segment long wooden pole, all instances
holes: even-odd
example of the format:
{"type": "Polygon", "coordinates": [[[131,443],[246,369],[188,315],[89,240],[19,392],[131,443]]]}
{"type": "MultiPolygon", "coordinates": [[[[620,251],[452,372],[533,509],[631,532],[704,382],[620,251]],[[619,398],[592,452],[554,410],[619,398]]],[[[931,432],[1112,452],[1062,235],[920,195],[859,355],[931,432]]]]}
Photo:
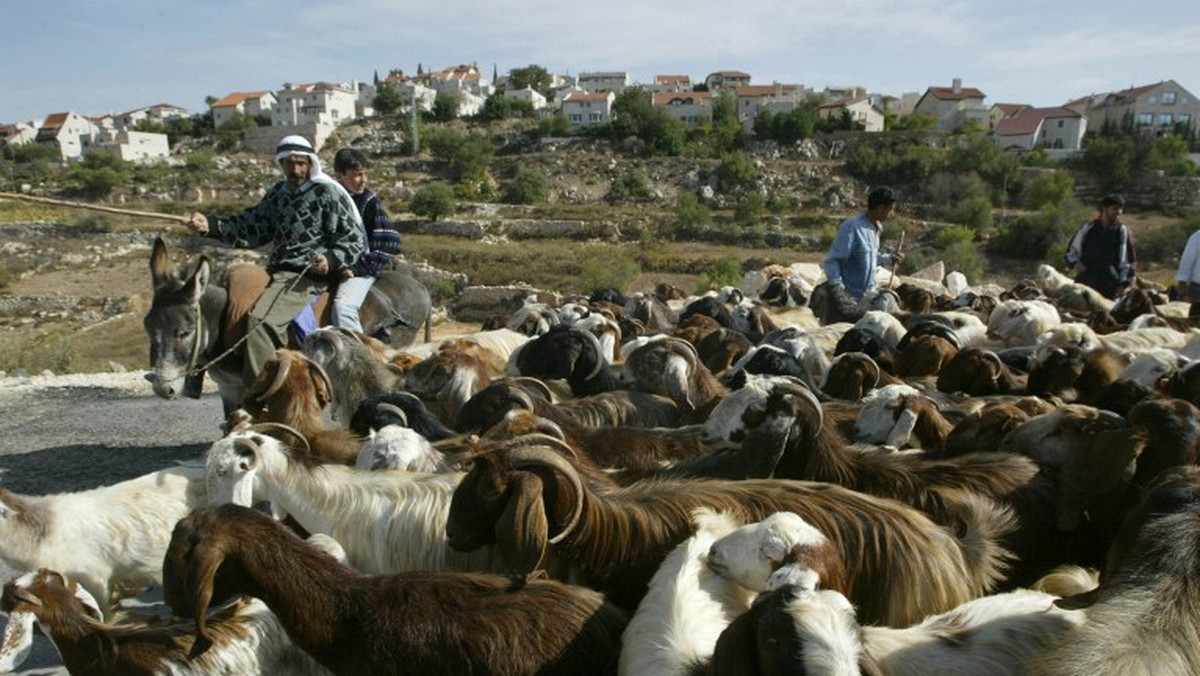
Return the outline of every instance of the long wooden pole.
{"type": "MultiPolygon", "coordinates": [[[[888,290],[892,289],[895,283],[896,273],[899,264],[894,259],[891,268],[891,274],[889,278],[888,290]]],[[[905,241],[906,229],[902,229],[897,248],[895,253],[902,253],[905,241]]]]}
{"type": "Polygon", "coordinates": [[[84,209],[135,217],[162,220],[169,220],[184,223],[188,222],[187,217],[178,215],[119,208],[80,202],[75,202],[22,194],[18,193],[0,192],[0,198],[21,200],[62,207],[84,209]]]}

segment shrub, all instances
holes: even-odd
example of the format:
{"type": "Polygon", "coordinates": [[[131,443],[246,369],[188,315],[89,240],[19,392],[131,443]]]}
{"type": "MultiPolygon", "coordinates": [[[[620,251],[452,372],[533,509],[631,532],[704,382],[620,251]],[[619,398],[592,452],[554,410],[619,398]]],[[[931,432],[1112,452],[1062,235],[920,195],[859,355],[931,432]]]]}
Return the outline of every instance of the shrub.
{"type": "Polygon", "coordinates": [[[453,213],[455,209],[455,201],[454,190],[448,184],[438,182],[424,186],[417,190],[411,201],[410,210],[420,216],[425,216],[435,221],[453,213]]]}
{"type": "Polygon", "coordinates": [[[1030,184],[1025,199],[1025,207],[1029,209],[1039,209],[1047,205],[1057,205],[1071,198],[1074,192],[1074,180],[1069,172],[1056,170],[1039,174],[1030,184]]]}
{"type": "Polygon", "coordinates": [[[648,179],[643,173],[635,170],[626,172],[614,180],[604,199],[610,203],[629,203],[646,202],[651,199],[652,195],[648,179]]]}
{"type": "Polygon", "coordinates": [[[619,247],[597,246],[581,252],[581,270],[579,282],[586,289],[594,289],[604,287],[613,287],[619,289],[627,288],[629,281],[641,273],[639,264],[619,247]]]}
{"type": "Polygon", "coordinates": [[[1186,221],[1174,222],[1151,229],[1139,230],[1135,232],[1135,246],[1139,261],[1177,264],[1178,259],[1190,234],[1200,226],[1200,218],[1194,217],[1186,221]]]}
{"type": "Polygon", "coordinates": [[[703,293],[711,289],[716,289],[725,286],[735,286],[741,283],[743,275],[740,260],[732,254],[728,254],[713,262],[708,270],[701,274],[697,293],[703,293]]]}
{"type": "Polygon", "coordinates": [[[1047,205],[1035,213],[1012,217],[1001,223],[987,243],[988,252],[995,255],[1026,260],[1045,260],[1057,264],[1065,251],[1067,241],[1087,218],[1087,212],[1072,199],[1058,204],[1047,205]]]}
{"type": "Polygon", "coordinates": [[[981,233],[990,229],[993,223],[992,210],[992,205],[986,197],[978,196],[959,201],[949,206],[943,210],[944,217],[951,222],[963,224],[981,233]]]}
{"type": "Polygon", "coordinates": [[[765,197],[758,193],[752,192],[747,194],[740,198],[735,206],[734,214],[734,218],[737,223],[746,226],[757,224],[763,218],[767,211],[767,201],[765,197]]]}
{"type": "Polygon", "coordinates": [[[717,175],[724,190],[735,192],[752,188],[759,177],[758,170],[749,154],[742,151],[735,151],[724,156],[717,168],[717,175]]]}
{"type": "Polygon", "coordinates": [[[676,202],[672,218],[672,224],[675,238],[694,237],[708,230],[712,224],[712,214],[708,207],[704,205],[695,193],[685,192],[679,195],[676,202]]]}
{"type": "Polygon", "coordinates": [[[117,187],[127,183],[130,172],[130,165],[114,153],[103,150],[93,150],[82,161],[72,167],[72,178],[81,189],[92,198],[108,197],[117,187]]]}
{"type": "Polygon", "coordinates": [[[547,201],[549,192],[544,174],[532,168],[519,165],[512,179],[506,187],[504,192],[505,202],[512,204],[533,204],[547,201]]]}

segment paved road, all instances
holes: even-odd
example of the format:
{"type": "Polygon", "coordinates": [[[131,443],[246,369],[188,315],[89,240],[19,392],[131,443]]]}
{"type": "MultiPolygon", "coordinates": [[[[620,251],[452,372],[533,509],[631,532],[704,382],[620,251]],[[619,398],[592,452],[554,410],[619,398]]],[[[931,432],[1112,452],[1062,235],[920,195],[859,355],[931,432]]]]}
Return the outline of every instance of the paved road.
{"type": "MultiPolygon", "coordinates": [[[[35,495],[84,490],[114,483],[173,465],[176,461],[198,458],[209,445],[220,436],[221,405],[216,393],[207,393],[202,399],[165,401],[155,397],[139,373],[54,377],[0,378],[0,486],[16,493],[35,495]]],[[[34,649],[18,674],[59,676],[66,673],[52,645],[44,638],[36,637],[34,649]]],[[[0,581],[6,582],[21,571],[13,571],[0,563],[0,581]]]]}

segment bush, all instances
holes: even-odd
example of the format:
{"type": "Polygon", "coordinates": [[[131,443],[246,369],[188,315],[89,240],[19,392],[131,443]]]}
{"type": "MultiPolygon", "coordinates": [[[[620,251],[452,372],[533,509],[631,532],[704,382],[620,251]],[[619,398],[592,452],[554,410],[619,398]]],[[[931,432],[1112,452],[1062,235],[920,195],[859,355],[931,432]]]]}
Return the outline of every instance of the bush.
{"type": "Polygon", "coordinates": [[[972,242],[956,241],[941,251],[941,259],[944,263],[947,272],[956,270],[964,274],[970,283],[977,283],[982,280],[984,271],[983,259],[977,247],[972,242]]]}
{"type": "Polygon", "coordinates": [[[1025,207],[1029,209],[1039,209],[1048,205],[1057,205],[1071,198],[1074,193],[1074,180],[1069,172],[1058,170],[1039,174],[1030,184],[1025,199],[1025,207]]]}
{"type": "Polygon", "coordinates": [[[1058,265],[1066,248],[1067,241],[1087,218],[1087,212],[1072,199],[1058,204],[1047,205],[1035,213],[1010,218],[999,226],[986,245],[988,252],[995,255],[1026,260],[1046,260],[1058,265]]]}
{"type": "Polygon", "coordinates": [[[742,151],[735,151],[724,156],[716,169],[717,175],[723,188],[727,191],[736,192],[752,188],[759,177],[758,170],[749,154],[742,151]]]}
{"type": "Polygon", "coordinates": [[[967,226],[981,233],[990,229],[993,225],[992,206],[987,197],[980,196],[958,201],[942,210],[945,218],[949,221],[967,226]]]}
{"type": "Polygon", "coordinates": [[[695,237],[709,229],[712,224],[712,214],[708,207],[703,204],[695,193],[685,192],[678,196],[671,219],[675,238],[695,237]]]}
{"type": "Polygon", "coordinates": [[[581,252],[581,270],[579,282],[586,289],[594,289],[604,287],[613,287],[619,289],[625,289],[630,281],[641,272],[639,264],[619,247],[597,246],[581,252]]]}
{"type": "Polygon", "coordinates": [[[708,270],[701,274],[697,291],[698,295],[713,289],[718,289],[724,286],[736,286],[741,283],[743,276],[741,264],[738,258],[732,254],[727,254],[714,262],[708,270]]]}
{"type": "Polygon", "coordinates": [[[734,213],[734,220],[739,224],[745,226],[750,226],[759,223],[765,215],[767,211],[767,199],[761,194],[752,192],[745,195],[736,203],[734,213]]]}
{"type": "Polygon", "coordinates": [[[82,161],[72,167],[72,177],[78,186],[92,198],[101,198],[109,196],[117,187],[127,183],[130,172],[129,164],[112,152],[101,150],[93,150],[82,161]]]}
{"type": "Polygon", "coordinates": [[[435,221],[453,213],[455,209],[455,199],[453,187],[441,182],[424,186],[417,190],[412,199],[409,210],[418,215],[427,217],[435,221]]]}
{"type": "Polygon", "coordinates": [[[1200,218],[1194,217],[1186,221],[1176,222],[1151,229],[1135,231],[1135,246],[1139,261],[1148,262],[1170,263],[1176,265],[1186,242],[1191,233],[1200,227],[1200,218]]]}
{"type": "Polygon", "coordinates": [[[610,203],[629,203],[646,202],[651,199],[652,195],[648,179],[643,173],[635,170],[628,171],[614,180],[604,199],[610,203]]]}
{"type": "Polygon", "coordinates": [[[519,166],[512,179],[506,187],[504,192],[505,202],[512,204],[534,204],[547,201],[549,192],[544,173],[525,166],[519,166]]]}

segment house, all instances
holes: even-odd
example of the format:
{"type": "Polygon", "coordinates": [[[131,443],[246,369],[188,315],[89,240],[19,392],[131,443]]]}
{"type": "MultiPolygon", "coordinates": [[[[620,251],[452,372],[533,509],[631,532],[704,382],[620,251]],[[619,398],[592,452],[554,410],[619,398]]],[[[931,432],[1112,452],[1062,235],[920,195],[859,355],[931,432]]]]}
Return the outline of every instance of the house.
{"type": "Polygon", "coordinates": [[[821,118],[827,120],[836,118],[840,119],[847,114],[858,129],[868,132],[879,132],[884,130],[884,114],[875,108],[864,94],[863,96],[845,98],[820,106],[819,111],[821,118]]]}
{"type": "Polygon", "coordinates": [[[356,84],[317,82],[309,84],[285,83],[283,89],[276,93],[276,102],[271,111],[271,126],[283,126],[323,125],[333,127],[356,118],[358,95],[356,84]]]}
{"type": "Polygon", "coordinates": [[[32,121],[18,122],[7,125],[0,125],[0,147],[7,145],[17,146],[34,141],[37,135],[39,125],[32,121]]]}
{"type": "Polygon", "coordinates": [[[1087,125],[1087,119],[1076,112],[1064,107],[1034,108],[1026,106],[1011,116],[999,120],[993,131],[993,139],[997,146],[1004,150],[1029,151],[1039,147],[1044,148],[1077,151],[1081,148],[1083,138],[1087,125]]]}
{"type": "Polygon", "coordinates": [[[809,92],[801,85],[787,85],[775,83],[771,85],[738,85],[732,87],[738,117],[747,131],[752,130],[754,121],[758,114],[764,111],[776,114],[789,112],[800,106],[809,92]]]}
{"type": "Polygon", "coordinates": [[[726,89],[741,86],[750,86],[751,75],[741,71],[731,70],[715,71],[706,76],[704,83],[707,90],[714,92],[722,89],[726,89]]]}
{"type": "Polygon", "coordinates": [[[510,90],[504,90],[503,95],[505,98],[528,102],[534,111],[540,110],[547,107],[547,101],[546,97],[528,85],[520,89],[510,90]]]}
{"type": "Polygon", "coordinates": [[[169,120],[186,118],[189,114],[185,108],[163,103],[124,112],[114,116],[115,126],[119,129],[132,129],[140,122],[164,123],[169,120]]]}
{"type": "Polygon", "coordinates": [[[936,130],[947,132],[952,132],[961,128],[965,125],[976,124],[986,129],[989,119],[989,112],[984,106],[985,94],[975,88],[964,88],[960,78],[953,78],[951,87],[929,87],[916,104],[913,114],[927,114],[936,120],[936,130]]]}
{"type": "Polygon", "coordinates": [[[597,71],[595,72],[580,72],[576,79],[576,86],[588,93],[597,94],[608,92],[619,94],[623,92],[630,86],[631,80],[627,73],[622,71],[597,71]]]}
{"type": "Polygon", "coordinates": [[[93,136],[83,138],[83,153],[86,154],[96,150],[104,150],[112,153],[123,160],[136,162],[168,156],[170,152],[167,134],[126,130],[116,131],[104,130],[93,136]]]}
{"type": "Polygon", "coordinates": [[[277,101],[275,94],[268,91],[256,91],[254,92],[235,92],[227,95],[211,105],[211,111],[214,127],[218,129],[238,116],[247,114],[254,117],[270,117],[273,107],[277,101]]]}
{"type": "Polygon", "coordinates": [[[1173,80],[1165,80],[1153,84],[1145,85],[1114,92],[1095,94],[1068,102],[1064,106],[1087,118],[1088,122],[1087,133],[1097,134],[1104,130],[1136,129],[1149,133],[1185,133],[1195,140],[1197,132],[1197,123],[1200,119],[1200,102],[1187,90],[1173,80]]]}
{"type": "Polygon", "coordinates": [[[89,138],[99,131],[95,124],[86,118],[73,112],[53,113],[45,118],[35,137],[36,142],[55,149],[64,160],[83,158],[83,143],[85,138],[89,138]]]}
{"type": "Polygon", "coordinates": [[[468,93],[480,99],[484,99],[493,92],[492,86],[484,79],[475,65],[471,64],[461,64],[438,71],[430,71],[417,75],[416,80],[438,93],[468,93]]]}
{"type": "Polygon", "coordinates": [[[605,123],[611,121],[612,113],[612,107],[616,95],[612,92],[597,93],[579,92],[573,92],[565,97],[562,102],[561,110],[573,127],[577,127],[605,123]]]}
{"type": "Polygon", "coordinates": [[[711,123],[712,117],[712,93],[703,91],[692,91],[672,92],[652,92],[652,105],[688,126],[698,126],[711,123]]]}
{"type": "Polygon", "coordinates": [[[694,90],[690,76],[686,75],[655,75],[652,83],[648,88],[652,93],[669,92],[688,92],[694,90]]]}
{"type": "Polygon", "coordinates": [[[833,102],[848,99],[856,99],[868,96],[865,88],[857,86],[837,86],[827,85],[820,96],[827,102],[833,102]]]}
{"type": "Polygon", "coordinates": [[[1020,111],[1033,107],[1027,104],[1009,103],[995,103],[989,109],[989,129],[994,130],[998,122],[1003,119],[1011,117],[1020,111]]]}
{"type": "Polygon", "coordinates": [[[405,76],[401,73],[394,73],[389,75],[377,84],[376,88],[391,87],[397,91],[406,102],[416,102],[418,110],[427,112],[431,110],[438,91],[422,83],[428,81],[424,79],[420,81],[405,76]]]}

